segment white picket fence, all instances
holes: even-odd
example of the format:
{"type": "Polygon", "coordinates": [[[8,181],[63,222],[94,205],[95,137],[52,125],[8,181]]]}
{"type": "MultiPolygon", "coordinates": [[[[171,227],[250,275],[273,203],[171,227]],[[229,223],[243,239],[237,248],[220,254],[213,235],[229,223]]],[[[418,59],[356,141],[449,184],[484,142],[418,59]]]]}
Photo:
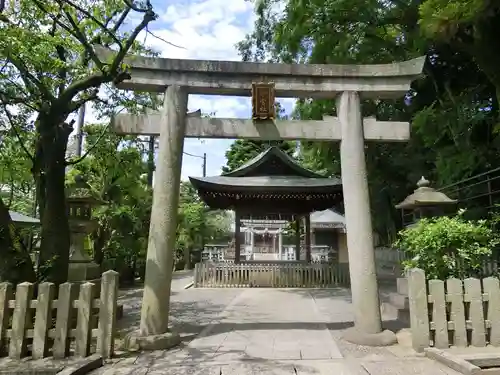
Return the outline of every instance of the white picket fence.
{"type": "Polygon", "coordinates": [[[420,269],[412,269],[408,274],[409,302],[413,348],[417,351],[423,351],[424,348],[432,346],[441,349],[445,349],[451,346],[464,347],[471,345],[475,347],[483,347],[487,345],[500,346],[500,285],[497,277],[489,277],[481,279],[475,278],[468,278],[464,280],[453,278],[445,280],[426,280],[425,272],[420,269]]]}
{"type": "Polygon", "coordinates": [[[280,262],[264,264],[236,264],[203,262],[195,265],[194,287],[214,287],[218,288],[243,287],[300,288],[326,288],[341,285],[350,285],[349,272],[347,264],[323,264],[319,263],[313,264],[293,262],[285,263],[280,262]]]}

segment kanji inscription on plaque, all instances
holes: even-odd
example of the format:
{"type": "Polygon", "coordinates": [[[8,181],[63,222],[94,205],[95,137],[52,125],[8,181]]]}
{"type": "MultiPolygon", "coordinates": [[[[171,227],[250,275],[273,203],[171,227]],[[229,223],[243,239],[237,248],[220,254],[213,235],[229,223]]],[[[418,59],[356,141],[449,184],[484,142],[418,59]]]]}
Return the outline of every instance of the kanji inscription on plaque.
{"type": "Polygon", "coordinates": [[[274,83],[270,82],[261,82],[259,83],[252,83],[252,118],[255,120],[273,120],[275,117],[275,104],[274,106],[275,96],[274,83]]]}

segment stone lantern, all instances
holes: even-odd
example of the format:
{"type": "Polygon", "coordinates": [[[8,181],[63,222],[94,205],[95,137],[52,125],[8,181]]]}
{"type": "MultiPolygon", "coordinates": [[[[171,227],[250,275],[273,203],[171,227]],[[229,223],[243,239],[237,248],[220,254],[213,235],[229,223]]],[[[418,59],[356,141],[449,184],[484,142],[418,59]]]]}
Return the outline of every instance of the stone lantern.
{"type": "Polygon", "coordinates": [[[442,216],[446,214],[449,207],[454,207],[458,201],[449,198],[448,196],[441,192],[437,191],[433,188],[429,187],[430,183],[423,176],[417,183],[417,189],[412,194],[408,196],[400,203],[395,206],[397,209],[406,210],[410,210],[413,216],[413,219],[410,225],[415,223],[422,218],[429,218],[442,216]]]}
{"type": "Polygon", "coordinates": [[[98,205],[102,204],[102,202],[92,197],[90,193],[90,187],[83,176],[79,175],[75,177],[75,182],[69,186],[67,199],[68,213],[71,236],[69,267],[68,281],[82,281],[100,279],[100,266],[93,261],[85,250],[84,246],[86,237],[95,230],[98,224],[96,220],[92,218],[92,208],[98,205]]]}
{"type": "MultiPolygon", "coordinates": [[[[408,228],[414,225],[422,218],[426,218],[439,217],[444,215],[448,212],[449,208],[455,208],[457,201],[450,198],[442,192],[437,191],[429,186],[430,182],[422,176],[417,183],[417,189],[400,203],[395,206],[398,209],[411,211],[413,218],[412,222],[406,225],[408,228]]],[[[403,297],[401,298],[396,295],[391,297],[392,304],[398,308],[398,319],[409,323],[409,307],[408,296],[408,280],[406,274],[396,279],[397,292],[403,297]]]]}

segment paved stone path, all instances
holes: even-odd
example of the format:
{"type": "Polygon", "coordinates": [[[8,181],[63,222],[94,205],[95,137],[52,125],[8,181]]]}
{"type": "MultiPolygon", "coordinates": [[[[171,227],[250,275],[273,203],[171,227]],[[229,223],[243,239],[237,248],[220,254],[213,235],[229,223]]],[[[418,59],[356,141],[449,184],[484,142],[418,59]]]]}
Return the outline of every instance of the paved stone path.
{"type": "MultiPolygon", "coordinates": [[[[331,374],[348,375],[389,374],[421,375],[458,374],[444,366],[417,355],[409,348],[401,345],[385,348],[362,347],[345,342],[341,339],[342,331],[351,325],[352,308],[348,291],[344,289],[314,290],[290,289],[182,289],[190,275],[176,277],[172,289],[172,322],[176,331],[184,337],[182,346],[170,351],[157,351],[125,357],[92,373],[101,375],[218,374],[244,375],[249,374],[331,374]]],[[[119,324],[134,328],[138,319],[140,303],[140,291],[136,293],[130,291],[123,294],[122,299],[125,304],[125,320],[119,324]]],[[[385,320],[390,324],[392,312],[383,310],[385,320]]]]}

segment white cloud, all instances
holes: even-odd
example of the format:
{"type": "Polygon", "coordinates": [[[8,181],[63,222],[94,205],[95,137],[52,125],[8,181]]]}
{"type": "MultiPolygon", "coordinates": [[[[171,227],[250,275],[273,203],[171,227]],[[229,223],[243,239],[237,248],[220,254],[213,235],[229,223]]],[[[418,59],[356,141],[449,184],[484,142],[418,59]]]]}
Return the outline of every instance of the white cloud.
{"type": "MultiPolygon", "coordinates": [[[[171,58],[227,60],[240,61],[235,45],[245,37],[253,23],[254,16],[252,3],[244,0],[210,0],[196,1],[182,0],[169,3],[161,12],[161,3],[156,8],[160,15],[159,20],[155,22],[151,29],[156,38],[147,34],[146,43],[161,53],[162,57],[171,58]],[[164,41],[170,42],[184,48],[178,48],[168,44],[164,41]]],[[[204,113],[228,118],[235,117],[250,117],[250,98],[191,95],[189,99],[189,111],[200,109],[204,113]]],[[[185,152],[200,156],[207,153],[207,175],[215,175],[220,174],[221,168],[225,163],[225,153],[232,141],[219,139],[186,139],[184,148],[185,152]]],[[[190,176],[202,176],[202,159],[184,155],[183,160],[182,179],[186,180],[190,176]]]]}

